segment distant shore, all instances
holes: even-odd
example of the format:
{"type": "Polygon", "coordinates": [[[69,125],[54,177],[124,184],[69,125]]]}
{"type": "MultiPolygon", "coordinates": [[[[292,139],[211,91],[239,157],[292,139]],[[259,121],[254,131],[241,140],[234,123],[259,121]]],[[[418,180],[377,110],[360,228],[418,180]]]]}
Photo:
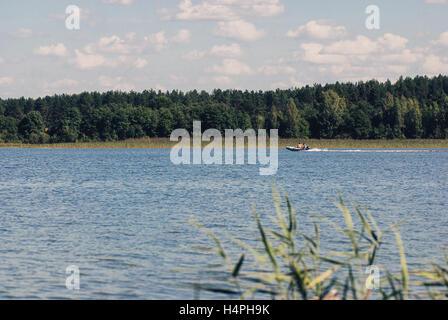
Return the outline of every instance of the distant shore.
{"type": "MultiPolygon", "coordinates": [[[[437,148],[448,148],[448,139],[426,139],[374,140],[333,139],[279,139],[279,148],[284,148],[287,146],[294,146],[298,143],[304,143],[313,148],[345,148],[349,149],[356,148],[437,148]]],[[[144,138],[142,139],[131,139],[122,141],[92,142],[61,143],[49,144],[33,144],[11,143],[0,143],[0,148],[37,148],[60,149],[97,149],[108,148],[112,149],[127,148],[143,149],[148,148],[170,148],[176,145],[176,142],[172,142],[167,138],[144,138]]],[[[203,147],[209,143],[204,142],[203,147]]]]}

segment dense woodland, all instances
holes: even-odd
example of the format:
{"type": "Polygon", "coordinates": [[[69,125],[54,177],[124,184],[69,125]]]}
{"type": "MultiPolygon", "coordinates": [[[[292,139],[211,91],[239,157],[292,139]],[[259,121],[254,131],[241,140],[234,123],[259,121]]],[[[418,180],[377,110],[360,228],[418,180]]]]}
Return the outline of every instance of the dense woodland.
{"type": "Polygon", "coordinates": [[[233,128],[278,129],[281,138],[347,138],[360,139],[431,138],[443,139],[448,138],[448,76],[439,76],[434,78],[420,77],[401,79],[394,84],[390,82],[380,83],[376,81],[307,86],[299,89],[268,91],[215,90],[211,93],[194,91],[186,92],[174,91],[168,92],[144,91],[140,93],[109,92],[103,93],[94,92],[71,95],[58,95],[36,99],[26,98],[0,100],[0,142],[50,143],[84,141],[105,141],[147,137],[168,137],[175,128],[192,129],[193,120],[202,120],[202,129],[213,128],[221,130],[233,128]]]}

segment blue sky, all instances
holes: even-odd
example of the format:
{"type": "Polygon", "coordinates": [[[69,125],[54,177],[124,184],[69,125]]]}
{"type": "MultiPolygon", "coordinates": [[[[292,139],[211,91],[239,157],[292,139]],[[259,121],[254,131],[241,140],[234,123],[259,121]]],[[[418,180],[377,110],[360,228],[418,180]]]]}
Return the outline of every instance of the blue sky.
{"type": "Polygon", "coordinates": [[[264,0],[73,0],[69,2],[58,0],[28,1],[16,0],[0,2],[0,97],[33,97],[64,93],[75,93],[85,91],[130,90],[141,91],[146,89],[179,90],[225,88],[257,90],[298,87],[308,84],[373,79],[394,81],[400,76],[448,74],[448,0],[367,1],[359,0],[329,1],[264,0]],[[67,5],[75,5],[81,8],[81,30],[68,30],[65,25],[67,5]],[[366,7],[373,4],[380,8],[380,30],[370,30],[365,27],[366,7]]]}

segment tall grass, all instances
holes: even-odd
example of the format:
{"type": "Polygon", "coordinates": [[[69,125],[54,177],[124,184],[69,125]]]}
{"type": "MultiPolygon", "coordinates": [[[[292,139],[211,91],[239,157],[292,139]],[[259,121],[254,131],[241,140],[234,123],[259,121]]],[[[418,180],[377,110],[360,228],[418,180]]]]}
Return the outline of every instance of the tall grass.
{"type": "MultiPolygon", "coordinates": [[[[332,220],[317,214],[303,213],[312,219],[313,227],[311,232],[304,232],[299,228],[297,216],[290,200],[286,193],[280,193],[274,185],[272,191],[275,210],[275,214],[271,217],[276,228],[272,229],[265,228],[255,207],[253,213],[259,236],[258,240],[259,246],[253,247],[234,238],[233,243],[243,251],[233,263],[222,243],[213,232],[197,222],[193,223],[211,237],[218,248],[217,252],[224,262],[218,266],[219,281],[208,284],[195,284],[196,290],[227,294],[234,298],[247,299],[251,298],[335,300],[350,299],[439,299],[448,297],[448,268],[440,265],[434,264],[431,270],[410,272],[407,267],[405,249],[398,228],[405,221],[400,221],[381,231],[371,213],[352,201],[352,212],[340,196],[335,203],[343,217],[344,225],[340,225],[332,220]],[[385,236],[389,233],[394,233],[396,242],[396,251],[400,261],[400,272],[394,273],[378,264],[378,254],[385,242],[385,236]],[[345,239],[348,245],[336,251],[322,251],[320,231],[322,222],[328,224],[345,239]],[[367,266],[377,266],[381,276],[379,285],[376,289],[365,285],[375,279],[365,272],[367,266]],[[411,292],[410,287],[419,288],[418,292],[411,292]],[[411,284],[411,274],[414,280],[411,284]]],[[[448,256],[444,256],[448,266],[448,256]]]]}
{"type": "MultiPolygon", "coordinates": [[[[300,142],[305,143],[313,148],[448,148],[448,139],[442,140],[429,139],[375,140],[334,139],[279,139],[279,148],[284,148],[287,146],[293,146],[300,142]]],[[[141,138],[139,139],[130,139],[119,141],[97,141],[87,142],[65,143],[43,144],[7,143],[0,142],[0,148],[171,148],[178,142],[173,142],[166,138],[141,138]]],[[[209,143],[203,142],[203,147],[209,143]]],[[[269,138],[267,142],[269,146],[269,138]]]]}

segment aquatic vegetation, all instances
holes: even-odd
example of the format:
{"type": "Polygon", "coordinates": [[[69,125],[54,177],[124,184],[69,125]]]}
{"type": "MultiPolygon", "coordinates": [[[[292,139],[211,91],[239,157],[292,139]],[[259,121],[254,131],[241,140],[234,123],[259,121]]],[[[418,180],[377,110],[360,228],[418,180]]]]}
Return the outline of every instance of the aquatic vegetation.
{"type": "MultiPolygon", "coordinates": [[[[340,196],[335,203],[342,215],[345,222],[343,226],[320,214],[305,213],[313,222],[312,232],[303,232],[299,226],[299,220],[287,193],[280,193],[274,185],[272,189],[275,211],[275,215],[271,217],[276,229],[266,229],[254,205],[253,209],[255,222],[259,233],[258,246],[254,247],[242,241],[233,238],[233,243],[244,252],[233,262],[222,243],[213,232],[197,222],[192,222],[213,239],[223,263],[215,267],[215,275],[219,274],[219,279],[208,284],[194,284],[197,291],[205,291],[229,295],[233,298],[248,299],[254,298],[277,299],[330,300],[351,299],[355,300],[366,299],[446,299],[448,295],[448,267],[434,264],[430,271],[412,271],[408,268],[404,246],[398,228],[405,220],[399,221],[381,231],[369,210],[351,201],[352,212],[340,196]],[[400,262],[400,271],[395,273],[379,265],[378,258],[379,251],[385,244],[385,235],[389,233],[393,234],[396,242],[394,245],[400,262]],[[339,250],[327,251],[322,250],[321,223],[326,223],[346,240],[347,246],[341,245],[339,250]]],[[[445,254],[445,259],[448,266],[448,258],[445,254]]]]}
{"type": "MultiPolygon", "coordinates": [[[[382,140],[365,140],[343,139],[279,139],[278,146],[283,149],[287,146],[295,145],[299,142],[305,143],[313,148],[344,148],[348,149],[355,148],[357,149],[362,148],[448,148],[448,139],[404,139],[382,140]]],[[[169,138],[140,138],[138,139],[130,139],[119,141],[97,141],[85,142],[63,143],[47,143],[37,144],[15,143],[0,143],[0,148],[92,148],[171,148],[175,146],[177,142],[170,141],[169,138]]],[[[205,147],[209,143],[203,142],[201,146],[205,147]]],[[[266,144],[269,146],[269,139],[266,144]]]]}

